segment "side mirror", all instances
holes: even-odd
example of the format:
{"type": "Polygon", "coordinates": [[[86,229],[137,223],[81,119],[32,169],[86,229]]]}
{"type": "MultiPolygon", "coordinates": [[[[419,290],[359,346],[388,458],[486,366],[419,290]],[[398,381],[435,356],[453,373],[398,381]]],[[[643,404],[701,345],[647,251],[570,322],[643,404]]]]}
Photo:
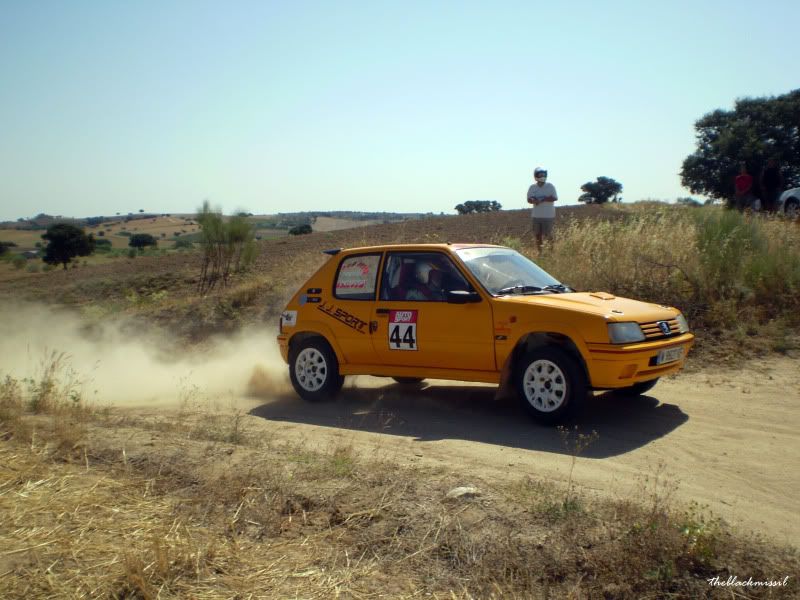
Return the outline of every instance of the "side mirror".
{"type": "Polygon", "coordinates": [[[464,290],[451,290],[446,292],[446,298],[448,303],[461,304],[481,302],[481,297],[477,292],[464,290]]]}

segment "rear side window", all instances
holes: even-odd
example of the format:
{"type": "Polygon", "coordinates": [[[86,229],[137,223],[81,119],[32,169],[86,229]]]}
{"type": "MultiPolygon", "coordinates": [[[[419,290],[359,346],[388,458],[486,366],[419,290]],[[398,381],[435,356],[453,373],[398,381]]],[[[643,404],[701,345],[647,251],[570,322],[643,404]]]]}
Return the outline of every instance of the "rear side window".
{"type": "Polygon", "coordinates": [[[375,294],[377,277],[381,254],[367,254],[346,257],[341,263],[336,277],[334,293],[335,297],[344,300],[374,300],[375,294]]]}

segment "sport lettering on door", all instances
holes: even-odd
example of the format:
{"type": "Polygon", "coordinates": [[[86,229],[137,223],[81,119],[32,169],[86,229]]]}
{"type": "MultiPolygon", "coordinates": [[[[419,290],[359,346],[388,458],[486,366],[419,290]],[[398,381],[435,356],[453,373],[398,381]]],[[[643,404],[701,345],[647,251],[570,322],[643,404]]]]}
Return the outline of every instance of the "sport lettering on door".
{"type": "Polygon", "coordinates": [[[417,310],[390,310],[388,334],[390,350],[417,350],[417,310]]]}

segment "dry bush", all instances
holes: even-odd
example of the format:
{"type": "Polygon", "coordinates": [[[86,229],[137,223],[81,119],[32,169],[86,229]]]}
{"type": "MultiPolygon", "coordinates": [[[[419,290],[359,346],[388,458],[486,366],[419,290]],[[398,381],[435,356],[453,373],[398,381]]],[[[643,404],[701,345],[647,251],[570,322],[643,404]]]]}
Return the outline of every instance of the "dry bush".
{"type": "Polygon", "coordinates": [[[30,428],[28,422],[23,418],[24,410],[23,390],[19,381],[8,374],[0,384],[0,439],[5,440],[14,438],[19,439],[30,439],[30,428]]]}
{"type": "Polygon", "coordinates": [[[34,376],[19,380],[8,375],[0,386],[0,421],[3,425],[2,437],[8,439],[12,438],[36,445],[38,431],[40,440],[46,440],[46,449],[62,458],[78,458],[82,455],[87,421],[91,418],[92,408],[83,400],[85,383],[71,367],[68,354],[52,351],[47,354],[40,363],[38,371],[34,376]],[[38,421],[24,418],[27,414],[44,415],[51,418],[38,421]],[[41,430],[46,429],[43,438],[41,430]]]}
{"type": "Polygon", "coordinates": [[[570,286],[583,291],[599,290],[680,308],[688,317],[694,329],[736,343],[758,336],[768,340],[762,350],[776,349],[784,352],[797,346],[791,331],[797,325],[800,312],[800,231],[795,223],[775,217],[746,215],[713,207],[697,209],[651,205],[646,207],[608,207],[620,218],[603,220],[569,220],[560,225],[553,243],[538,257],[532,246],[515,240],[505,240],[506,245],[516,246],[570,286]]]}
{"type": "Polygon", "coordinates": [[[538,260],[546,270],[557,274],[561,280],[579,290],[597,291],[601,290],[640,299],[683,306],[682,300],[692,296],[695,279],[694,270],[689,268],[696,262],[696,237],[690,213],[664,209],[643,213],[624,219],[597,221],[571,221],[559,228],[554,243],[538,260]]]}

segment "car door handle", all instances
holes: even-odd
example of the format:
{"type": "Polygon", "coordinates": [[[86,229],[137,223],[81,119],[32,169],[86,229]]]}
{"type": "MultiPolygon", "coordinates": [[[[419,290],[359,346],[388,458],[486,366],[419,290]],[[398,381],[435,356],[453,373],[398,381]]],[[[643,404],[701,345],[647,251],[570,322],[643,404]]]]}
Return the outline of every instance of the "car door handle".
{"type": "Polygon", "coordinates": [[[376,314],[381,315],[388,315],[390,311],[390,309],[386,308],[380,308],[376,309],[376,314]]]}

